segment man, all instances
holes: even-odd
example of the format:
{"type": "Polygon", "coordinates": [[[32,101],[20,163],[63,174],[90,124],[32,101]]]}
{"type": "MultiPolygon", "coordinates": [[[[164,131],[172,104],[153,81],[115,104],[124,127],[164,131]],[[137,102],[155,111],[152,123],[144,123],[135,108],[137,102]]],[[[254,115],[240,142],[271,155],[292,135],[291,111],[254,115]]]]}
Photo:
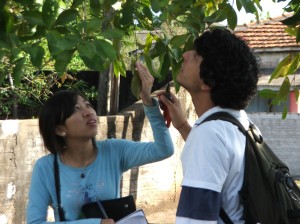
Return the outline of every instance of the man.
{"type": "Polygon", "coordinates": [[[258,62],[245,42],[227,30],[215,29],[204,33],[194,41],[194,50],[188,51],[183,54],[183,61],[182,68],[177,77],[177,82],[190,93],[198,118],[191,128],[184,116],[178,99],[172,93],[173,101],[169,101],[161,94],[160,99],[168,108],[174,126],[186,141],[181,157],[183,169],[183,177],[181,193],[176,215],[176,224],[222,223],[218,213],[222,207],[234,223],[243,223],[243,208],[238,194],[243,182],[244,164],[245,137],[235,126],[228,122],[219,120],[209,121],[199,125],[207,116],[218,111],[225,111],[235,116],[246,129],[249,125],[248,117],[244,110],[256,92],[258,77],[258,62]]]}

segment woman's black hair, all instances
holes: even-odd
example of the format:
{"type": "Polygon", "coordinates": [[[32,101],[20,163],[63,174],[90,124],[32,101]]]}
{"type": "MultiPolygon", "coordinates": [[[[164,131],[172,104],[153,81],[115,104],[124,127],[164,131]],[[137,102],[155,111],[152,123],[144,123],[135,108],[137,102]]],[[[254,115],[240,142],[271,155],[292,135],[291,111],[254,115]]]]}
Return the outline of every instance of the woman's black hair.
{"type": "Polygon", "coordinates": [[[224,108],[238,109],[243,109],[247,106],[257,90],[257,84],[259,76],[258,59],[244,41],[226,29],[213,29],[215,30],[205,32],[193,42],[196,51],[203,59],[200,65],[200,77],[206,85],[210,86],[211,90],[211,98],[214,104],[224,108]]]}
{"type": "MultiPolygon", "coordinates": [[[[63,137],[56,134],[56,127],[59,125],[64,125],[66,120],[73,114],[75,110],[75,106],[77,102],[78,96],[81,96],[86,99],[86,97],[81,93],[69,90],[60,90],[52,95],[45,103],[42,107],[40,111],[39,118],[39,127],[40,133],[43,139],[45,147],[52,153],[54,154],[58,152],[62,152],[65,148],[65,141],[63,137]]],[[[95,138],[93,138],[93,144],[96,149],[95,138]]]]}

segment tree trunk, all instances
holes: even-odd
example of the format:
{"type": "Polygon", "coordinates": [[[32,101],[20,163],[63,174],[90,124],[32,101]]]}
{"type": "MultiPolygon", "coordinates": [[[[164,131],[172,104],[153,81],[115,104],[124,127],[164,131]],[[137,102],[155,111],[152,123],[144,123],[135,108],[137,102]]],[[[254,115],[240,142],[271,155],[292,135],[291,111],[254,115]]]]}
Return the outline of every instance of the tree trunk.
{"type": "Polygon", "coordinates": [[[99,73],[98,90],[97,108],[97,115],[99,116],[103,116],[107,115],[107,109],[106,111],[107,106],[107,102],[108,84],[108,80],[109,72],[107,69],[105,72],[99,73]]]}
{"type": "Polygon", "coordinates": [[[99,116],[114,115],[118,112],[119,98],[119,82],[120,84],[119,77],[114,76],[113,64],[111,64],[108,70],[102,73],[99,73],[98,92],[97,111],[97,115],[99,116]]]}

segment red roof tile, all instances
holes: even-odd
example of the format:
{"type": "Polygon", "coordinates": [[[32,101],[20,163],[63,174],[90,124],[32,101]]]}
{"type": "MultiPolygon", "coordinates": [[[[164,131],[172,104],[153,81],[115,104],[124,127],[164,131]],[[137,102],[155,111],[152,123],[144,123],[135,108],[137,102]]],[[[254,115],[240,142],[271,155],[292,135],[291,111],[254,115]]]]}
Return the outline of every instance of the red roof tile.
{"type": "Polygon", "coordinates": [[[241,37],[246,40],[249,46],[250,47],[255,49],[276,48],[300,47],[300,43],[297,44],[295,36],[291,36],[286,33],[285,30],[288,27],[279,21],[282,21],[292,15],[290,14],[285,15],[275,18],[271,18],[267,20],[260,21],[259,23],[252,23],[239,26],[236,27],[235,32],[236,35],[241,37]]]}

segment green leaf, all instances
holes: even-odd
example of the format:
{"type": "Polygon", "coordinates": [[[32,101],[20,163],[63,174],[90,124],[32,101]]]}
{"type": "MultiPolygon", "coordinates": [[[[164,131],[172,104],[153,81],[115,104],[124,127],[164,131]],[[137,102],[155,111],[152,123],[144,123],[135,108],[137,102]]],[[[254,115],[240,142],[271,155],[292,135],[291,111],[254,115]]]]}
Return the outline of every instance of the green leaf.
{"type": "Polygon", "coordinates": [[[226,11],[228,25],[230,28],[230,29],[234,30],[237,25],[237,15],[235,11],[231,5],[229,4],[227,4],[226,11]]]}
{"type": "Polygon", "coordinates": [[[97,54],[98,56],[103,58],[103,60],[108,60],[112,61],[113,60],[117,57],[117,53],[112,44],[105,40],[104,40],[98,39],[100,40],[94,40],[94,43],[96,48],[97,54]]]}
{"type": "Polygon", "coordinates": [[[82,4],[85,0],[73,0],[71,8],[75,9],[76,8],[82,4]]]}
{"type": "Polygon", "coordinates": [[[40,26],[44,26],[45,24],[42,17],[42,13],[38,11],[32,11],[24,13],[24,19],[28,21],[30,24],[40,26]]]}
{"type": "Polygon", "coordinates": [[[264,98],[270,99],[271,98],[275,98],[277,94],[277,92],[270,89],[264,89],[260,91],[259,90],[259,95],[264,98]]]}
{"type": "Polygon", "coordinates": [[[167,77],[170,66],[170,60],[168,51],[167,51],[162,55],[160,57],[160,65],[158,74],[160,75],[160,80],[165,80],[166,76],[167,77]]]}
{"type": "Polygon", "coordinates": [[[295,26],[299,24],[300,18],[300,10],[292,16],[282,21],[283,24],[290,26],[295,26]]]}
{"type": "Polygon", "coordinates": [[[186,43],[185,41],[184,51],[183,49],[184,53],[186,51],[193,50],[194,48],[194,36],[190,34],[189,37],[188,36],[186,43]]]}
{"type": "Polygon", "coordinates": [[[159,75],[154,71],[152,63],[152,60],[149,54],[149,53],[144,52],[143,54],[147,67],[149,71],[152,75],[154,77],[159,78],[159,75]]]}
{"type": "Polygon", "coordinates": [[[9,49],[9,45],[5,42],[0,40],[0,51],[3,51],[5,49],[9,49]]]}
{"type": "Polygon", "coordinates": [[[117,29],[112,29],[101,33],[101,35],[107,39],[121,39],[125,36],[125,32],[123,30],[117,29]]]}
{"type": "Polygon", "coordinates": [[[55,70],[59,73],[64,73],[67,69],[68,64],[69,64],[72,59],[73,55],[75,51],[76,50],[69,50],[62,52],[54,57],[55,61],[55,70]]]}
{"type": "Polygon", "coordinates": [[[32,35],[32,39],[40,39],[45,37],[46,35],[46,27],[44,26],[37,26],[36,28],[36,32],[32,35]]]}
{"type": "Polygon", "coordinates": [[[91,34],[99,30],[100,30],[102,24],[102,20],[101,20],[97,18],[95,18],[95,19],[83,21],[82,22],[79,26],[80,29],[84,29],[85,32],[89,34],[91,34]]]}
{"type": "Polygon", "coordinates": [[[16,60],[15,67],[14,67],[12,75],[13,75],[14,82],[15,86],[20,86],[22,78],[23,71],[25,66],[24,67],[25,63],[25,57],[23,57],[16,60]]]}
{"type": "Polygon", "coordinates": [[[74,35],[67,35],[63,36],[61,35],[56,31],[52,31],[47,34],[47,38],[49,50],[52,56],[57,55],[58,55],[62,52],[69,50],[73,50],[80,41],[79,37],[78,37],[74,35]]]}
{"type": "Polygon", "coordinates": [[[243,6],[247,14],[248,13],[252,13],[252,14],[257,12],[256,8],[255,7],[254,2],[250,0],[237,0],[237,5],[239,5],[243,6]]]}
{"type": "Polygon", "coordinates": [[[151,7],[154,12],[157,13],[163,10],[160,9],[162,9],[168,5],[168,0],[152,0],[151,3],[151,7]]]}
{"type": "Polygon", "coordinates": [[[189,36],[191,35],[189,34],[185,34],[181,35],[173,36],[171,40],[170,39],[170,44],[172,47],[173,48],[179,48],[183,47],[186,42],[187,41],[189,36]]]}
{"type": "Polygon", "coordinates": [[[181,60],[182,60],[182,55],[184,51],[182,50],[184,49],[178,48],[169,48],[168,50],[170,54],[170,58],[174,58],[173,59],[178,62],[181,60]]]}
{"type": "Polygon", "coordinates": [[[93,15],[97,17],[98,16],[100,15],[101,9],[101,5],[99,0],[90,0],[90,9],[93,15]]]}
{"type": "Polygon", "coordinates": [[[175,60],[173,59],[175,58],[170,57],[172,72],[172,77],[174,81],[174,82],[176,93],[179,91],[180,87],[179,83],[177,81],[177,75],[179,74],[181,67],[182,61],[178,62],[175,60]]]}
{"type": "Polygon", "coordinates": [[[16,48],[11,49],[10,61],[13,63],[17,63],[15,62],[22,57],[22,52],[20,48],[14,47],[16,48]]]}
{"type": "Polygon", "coordinates": [[[293,55],[290,66],[289,67],[289,71],[288,69],[287,75],[296,73],[297,69],[298,70],[300,63],[300,53],[296,53],[298,54],[293,55]]]}
{"type": "Polygon", "coordinates": [[[167,47],[161,39],[156,42],[155,43],[153,47],[150,51],[150,55],[152,59],[159,56],[160,55],[165,53],[167,49],[167,47]]]}
{"type": "Polygon", "coordinates": [[[284,108],[282,114],[282,119],[284,120],[287,116],[288,110],[287,105],[284,105],[284,108]]]}
{"type": "Polygon", "coordinates": [[[141,85],[141,81],[137,70],[136,69],[136,64],[135,66],[136,61],[135,60],[131,60],[130,68],[132,73],[131,88],[132,93],[138,101],[140,99],[141,85]]]}
{"type": "Polygon", "coordinates": [[[42,17],[44,22],[48,27],[52,27],[52,26],[55,22],[56,18],[58,14],[59,4],[57,0],[45,0],[42,9],[42,17]]]}
{"type": "Polygon", "coordinates": [[[282,100],[286,98],[289,94],[290,93],[290,89],[291,85],[288,77],[286,77],[283,82],[279,90],[278,94],[278,98],[282,100]]]}
{"type": "Polygon", "coordinates": [[[135,98],[139,100],[140,99],[141,85],[141,81],[139,75],[137,71],[134,71],[133,76],[131,82],[131,89],[132,93],[135,97],[135,98]]]}
{"type": "Polygon", "coordinates": [[[6,6],[4,6],[4,3],[3,1],[3,6],[1,7],[0,8],[0,28],[1,26],[0,33],[0,38],[6,37],[4,36],[8,33],[12,33],[15,26],[15,15],[9,11],[11,10],[6,6]]]}
{"type": "Polygon", "coordinates": [[[87,67],[95,71],[104,71],[106,67],[105,65],[104,67],[105,60],[104,62],[102,57],[98,55],[95,44],[86,41],[79,44],[78,49],[79,55],[87,67]]]}
{"type": "Polygon", "coordinates": [[[79,16],[79,12],[75,9],[70,9],[63,11],[58,17],[55,23],[55,25],[66,25],[74,21],[76,21],[77,17],[79,16]]]}
{"type": "Polygon", "coordinates": [[[296,27],[295,30],[296,28],[296,42],[299,43],[300,41],[300,27],[296,27]]]}
{"type": "Polygon", "coordinates": [[[217,10],[217,11],[213,13],[213,14],[209,16],[204,18],[204,22],[211,23],[219,22],[224,21],[227,17],[226,11],[224,10],[217,10]]]}
{"type": "Polygon", "coordinates": [[[125,67],[126,67],[123,61],[119,60],[116,60],[113,62],[114,72],[117,77],[119,73],[120,74],[125,77],[126,76],[126,72],[125,67]]]}
{"type": "Polygon", "coordinates": [[[291,63],[291,55],[289,55],[283,59],[278,65],[273,72],[270,78],[269,83],[274,79],[279,78],[277,77],[282,77],[286,76],[289,69],[289,67],[291,63]]]}
{"type": "Polygon", "coordinates": [[[117,0],[107,0],[107,3],[110,5],[112,5],[116,3],[117,2],[119,1],[117,0]]]}
{"type": "Polygon", "coordinates": [[[145,6],[144,4],[142,7],[142,14],[146,16],[151,22],[152,20],[152,13],[150,8],[145,6]]]}
{"type": "Polygon", "coordinates": [[[127,26],[132,24],[134,23],[133,19],[134,21],[133,12],[133,8],[129,1],[125,1],[127,2],[123,5],[123,7],[121,11],[121,15],[120,24],[124,26],[127,26]]]}
{"type": "Polygon", "coordinates": [[[41,69],[42,65],[43,58],[45,54],[44,48],[40,46],[36,45],[30,47],[26,47],[24,50],[30,55],[30,59],[33,65],[40,69],[41,69]]]}
{"type": "Polygon", "coordinates": [[[146,37],[145,45],[144,50],[144,52],[148,53],[152,47],[153,37],[152,35],[148,33],[146,37]]]}

